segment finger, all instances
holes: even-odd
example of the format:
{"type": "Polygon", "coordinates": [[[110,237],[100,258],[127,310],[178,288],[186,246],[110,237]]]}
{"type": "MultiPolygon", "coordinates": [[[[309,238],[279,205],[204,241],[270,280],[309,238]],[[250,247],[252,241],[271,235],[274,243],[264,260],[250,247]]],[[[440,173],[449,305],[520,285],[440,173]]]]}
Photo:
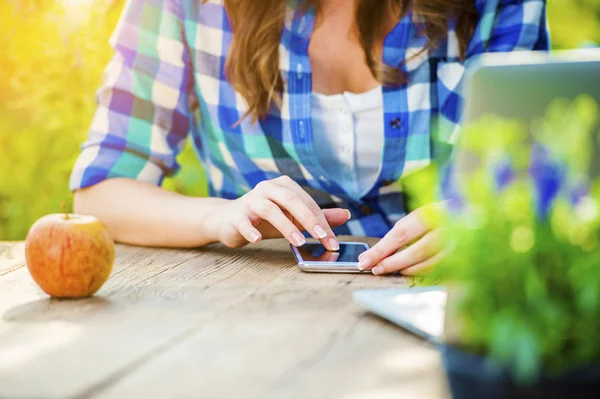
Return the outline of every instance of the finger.
{"type": "Polygon", "coordinates": [[[346,209],[338,208],[333,209],[323,209],[322,211],[326,220],[331,228],[335,228],[344,225],[351,217],[350,211],[346,209]]]}
{"type": "Polygon", "coordinates": [[[320,239],[326,236],[324,229],[320,224],[316,214],[312,211],[299,194],[288,188],[277,185],[273,185],[265,189],[264,196],[279,206],[284,214],[289,213],[296,223],[298,223],[315,238],[320,239]]]}
{"type": "MultiPolygon", "coordinates": [[[[338,227],[346,223],[351,217],[350,211],[345,209],[339,208],[332,209],[324,209],[322,210],[325,217],[331,227],[334,228],[338,227]]],[[[296,219],[291,216],[292,220],[296,225],[299,228],[303,229],[303,227],[296,219]]]]}
{"type": "Polygon", "coordinates": [[[418,210],[411,213],[396,223],[394,227],[374,246],[359,256],[359,267],[363,270],[368,270],[381,262],[381,261],[422,236],[429,230],[419,216],[418,210]]]}
{"type": "Polygon", "coordinates": [[[258,243],[262,238],[260,232],[253,226],[251,222],[248,218],[244,218],[238,222],[235,226],[238,231],[248,242],[253,243],[258,243]]]}
{"type": "Polygon", "coordinates": [[[401,273],[406,276],[421,276],[429,274],[433,268],[437,265],[448,255],[449,251],[443,250],[430,258],[418,264],[405,269],[401,273]]]}
{"type": "Polygon", "coordinates": [[[250,206],[250,211],[256,214],[262,219],[267,221],[287,239],[292,244],[296,246],[302,246],[306,241],[304,237],[296,227],[284,214],[277,204],[267,199],[253,201],[253,202],[250,206]]]}
{"type": "Polygon", "coordinates": [[[281,187],[291,191],[295,196],[288,192],[284,195],[276,190],[269,190],[275,195],[279,197],[268,197],[272,200],[292,213],[294,217],[303,227],[307,231],[315,238],[319,240],[328,250],[333,251],[339,250],[339,243],[335,236],[332,229],[319,206],[305,190],[288,176],[283,176],[272,181],[272,182],[281,187]],[[304,204],[304,208],[299,205],[300,200],[304,204]],[[295,208],[292,208],[292,201],[295,208]]]}
{"type": "Polygon", "coordinates": [[[440,230],[436,229],[427,233],[419,240],[408,247],[384,259],[372,269],[373,274],[379,275],[386,274],[397,271],[401,271],[424,262],[441,251],[441,243],[440,230]]]}

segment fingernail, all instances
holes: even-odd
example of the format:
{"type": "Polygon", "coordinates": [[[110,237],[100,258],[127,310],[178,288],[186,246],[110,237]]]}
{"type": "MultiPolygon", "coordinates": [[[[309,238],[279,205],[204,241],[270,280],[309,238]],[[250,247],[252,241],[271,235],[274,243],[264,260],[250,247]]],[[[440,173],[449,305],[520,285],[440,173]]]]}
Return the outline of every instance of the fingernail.
{"type": "Polygon", "coordinates": [[[359,261],[363,259],[366,253],[367,252],[365,252],[361,253],[358,257],[358,259],[359,261]]]}
{"type": "Polygon", "coordinates": [[[321,239],[326,237],[327,235],[326,231],[323,228],[323,227],[318,224],[314,226],[314,232],[317,237],[317,238],[321,239]]]}
{"type": "Polygon", "coordinates": [[[358,259],[360,260],[358,266],[359,270],[363,271],[364,270],[365,270],[369,267],[371,263],[370,259],[366,258],[362,258],[364,259],[358,259]]]}
{"type": "Polygon", "coordinates": [[[331,237],[328,241],[330,248],[335,251],[338,251],[340,247],[338,242],[335,238],[331,237]]]}
{"type": "Polygon", "coordinates": [[[254,232],[253,231],[250,235],[251,241],[255,243],[260,239],[260,237],[258,233],[254,232]]]}
{"type": "Polygon", "coordinates": [[[375,275],[380,275],[385,273],[385,270],[383,266],[379,265],[372,269],[372,273],[375,275]]]}
{"type": "Polygon", "coordinates": [[[347,219],[350,220],[352,216],[350,211],[346,209],[345,212],[346,210],[347,215],[347,219]]]}
{"type": "Polygon", "coordinates": [[[292,240],[295,246],[300,246],[304,245],[306,241],[304,236],[300,233],[298,232],[294,232],[292,235],[292,240]]]}

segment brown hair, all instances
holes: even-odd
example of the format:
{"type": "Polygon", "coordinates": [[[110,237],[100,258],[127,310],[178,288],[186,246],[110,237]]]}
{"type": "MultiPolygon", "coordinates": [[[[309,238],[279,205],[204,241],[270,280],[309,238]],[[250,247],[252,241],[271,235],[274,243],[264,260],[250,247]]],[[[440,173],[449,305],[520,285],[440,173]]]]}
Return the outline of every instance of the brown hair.
{"type": "MultiPolygon", "coordinates": [[[[279,45],[285,17],[287,0],[224,0],[226,11],[234,33],[230,51],[227,56],[226,67],[227,76],[234,89],[239,92],[248,104],[248,110],[242,119],[249,115],[254,123],[260,118],[265,117],[273,104],[280,106],[284,83],[279,68],[279,45]]],[[[466,49],[477,22],[474,0],[357,0],[356,19],[360,44],[364,51],[366,63],[374,77],[385,85],[397,85],[403,83],[404,78],[398,69],[389,67],[375,58],[373,49],[377,41],[385,37],[390,27],[385,24],[390,15],[395,15],[396,23],[409,8],[423,23],[423,33],[428,39],[428,49],[434,47],[447,36],[449,20],[455,20],[461,58],[465,57],[466,49]]],[[[303,7],[316,7],[318,16],[318,0],[305,0],[303,7]]]]}

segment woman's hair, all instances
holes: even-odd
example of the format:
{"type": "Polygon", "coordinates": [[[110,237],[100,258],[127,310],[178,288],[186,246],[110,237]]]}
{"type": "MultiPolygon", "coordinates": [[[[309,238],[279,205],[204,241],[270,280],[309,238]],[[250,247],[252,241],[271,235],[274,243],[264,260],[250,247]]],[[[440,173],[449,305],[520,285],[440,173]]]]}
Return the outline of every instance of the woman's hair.
{"type": "MultiPolygon", "coordinates": [[[[284,83],[280,72],[279,57],[279,48],[286,12],[288,0],[224,0],[225,7],[233,32],[233,38],[226,62],[226,75],[233,88],[240,93],[249,106],[243,118],[250,116],[253,122],[266,116],[273,105],[280,106],[284,83]]],[[[477,15],[473,0],[357,0],[356,19],[360,44],[364,51],[366,63],[374,77],[384,85],[401,85],[405,78],[398,69],[387,66],[374,56],[374,46],[392,29],[389,25],[390,15],[395,16],[395,24],[409,8],[422,23],[423,33],[428,39],[427,49],[433,48],[447,37],[450,19],[456,21],[456,30],[461,58],[465,57],[466,49],[477,22],[477,15]]],[[[306,0],[302,3],[306,10],[313,5],[316,9],[318,18],[318,0],[306,0]]]]}

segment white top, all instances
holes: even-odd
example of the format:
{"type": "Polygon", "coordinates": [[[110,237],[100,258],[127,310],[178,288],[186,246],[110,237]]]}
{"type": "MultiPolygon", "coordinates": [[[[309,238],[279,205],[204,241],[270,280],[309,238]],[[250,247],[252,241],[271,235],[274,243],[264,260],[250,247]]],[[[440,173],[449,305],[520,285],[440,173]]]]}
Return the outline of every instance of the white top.
{"type": "Polygon", "coordinates": [[[364,93],[356,94],[347,92],[330,96],[312,93],[312,114],[313,140],[317,159],[328,174],[329,178],[337,182],[351,198],[358,200],[369,192],[373,187],[381,170],[383,153],[384,138],[383,95],[381,86],[364,93]]]}

